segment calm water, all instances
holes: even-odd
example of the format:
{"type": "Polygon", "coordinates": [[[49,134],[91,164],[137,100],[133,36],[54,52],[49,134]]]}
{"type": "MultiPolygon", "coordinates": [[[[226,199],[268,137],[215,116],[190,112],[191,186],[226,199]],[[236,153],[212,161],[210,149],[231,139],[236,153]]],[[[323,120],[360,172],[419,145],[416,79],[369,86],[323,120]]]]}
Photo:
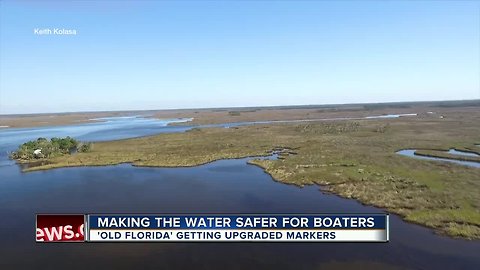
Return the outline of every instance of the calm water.
{"type": "MultiPolygon", "coordinates": [[[[192,168],[140,168],[124,164],[116,166],[71,168],[25,173],[21,173],[18,167],[2,156],[3,164],[0,168],[0,240],[0,269],[31,268],[57,269],[96,268],[104,267],[118,269],[161,269],[184,268],[207,269],[218,268],[231,269],[274,268],[281,269],[318,269],[322,263],[337,262],[375,262],[415,269],[478,269],[480,241],[475,242],[451,239],[433,234],[431,230],[401,221],[397,216],[391,216],[391,243],[352,244],[302,243],[236,243],[176,244],[172,243],[38,244],[34,243],[34,213],[272,213],[323,213],[328,212],[377,213],[383,210],[362,205],[357,202],[321,192],[318,186],[297,187],[276,182],[260,168],[246,164],[247,159],[223,160],[192,168]]],[[[54,136],[72,135],[91,140],[124,138],[142,132],[177,132],[185,130],[189,127],[169,127],[160,121],[132,123],[140,119],[123,119],[122,125],[115,119],[111,123],[86,131],[79,127],[56,127],[54,136]],[[72,130],[79,133],[71,134],[72,130]]],[[[0,132],[0,149],[7,152],[16,141],[25,139],[0,132]]],[[[28,137],[49,136],[44,128],[28,129],[28,137]]]]}
{"type": "MultiPolygon", "coordinates": [[[[462,165],[471,167],[480,168],[480,162],[467,161],[448,159],[446,158],[432,157],[417,155],[415,153],[416,149],[405,149],[395,152],[398,154],[418,159],[427,160],[446,162],[454,163],[462,165]]],[[[471,156],[478,156],[477,154],[454,150],[455,149],[451,149],[447,152],[449,153],[458,155],[471,156]]]]}
{"type": "Polygon", "coordinates": [[[480,155],[472,152],[469,152],[457,150],[452,148],[453,149],[449,149],[448,153],[458,155],[469,156],[476,157],[480,156],[480,155]]]}
{"type": "Polygon", "coordinates": [[[389,114],[373,116],[368,116],[364,118],[368,119],[372,119],[389,118],[394,118],[405,117],[412,116],[416,116],[419,114],[413,113],[410,113],[406,114],[389,114]]]}

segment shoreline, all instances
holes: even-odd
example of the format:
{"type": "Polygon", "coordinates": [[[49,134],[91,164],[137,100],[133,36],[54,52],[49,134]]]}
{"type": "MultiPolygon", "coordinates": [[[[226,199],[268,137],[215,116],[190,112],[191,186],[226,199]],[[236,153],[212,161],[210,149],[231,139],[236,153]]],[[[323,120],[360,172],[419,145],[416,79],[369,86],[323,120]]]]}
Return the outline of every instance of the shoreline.
{"type": "MultiPolygon", "coordinates": [[[[232,128],[199,128],[179,133],[165,133],[134,138],[92,143],[92,151],[48,160],[44,166],[26,168],[23,172],[29,172],[68,167],[105,166],[128,163],[136,167],[158,167],[173,168],[198,166],[219,160],[270,156],[273,150],[289,148],[288,152],[296,152],[286,157],[282,155],[276,160],[250,160],[249,164],[260,166],[278,182],[300,186],[316,184],[341,197],[354,199],[364,204],[374,206],[402,216],[404,220],[431,228],[438,232],[455,238],[480,239],[479,182],[471,180],[480,178],[480,171],[476,168],[467,168],[463,166],[433,162],[422,162],[396,154],[397,149],[455,149],[472,148],[479,140],[480,128],[476,121],[479,112],[466,114],[453,114],[447,119],[420,117],[403,117],[392,119],[334,121],[330,122],[300,122],[285,124],[270,124],[243,126],[232,128]]],[[[28,166],[29,161],[21,163],[28,166]]]]}
{"type": "Polygon", "coordinates": [[[99,164],[95,165],[79,165],[59,167],[38,169],[22,171],[26,173],[39,171],[43,171],[59,169],[94,167],[101,167],[125,165],[130,165],[131,167],[144,168],[164,168],[168,169],[185,168],[198,167],[224,160],[239,160],[246,159],[246,165],[256,166],[261,169],[265,174],[269,175],[272,180],[273,181],[281,184],[293,186],[300,188],[307,186],[312,186],[314,185],[319,187],[319,192],[326,194],[333,195],[346,200],[354,200],[365,206],[371,206],[384,211],[390,214],[398,216],[403,221],[410,224],[417,225],[430,230],[435,234],[456,240],[473,241],[479,241],[480,238],[469,238],[458,236],[453,236],[446,233],[437,227],[429,226],[426,224],[409,220],[401,212],[397,212],[393,209],[389,209],[381,206],[349,197],[347,197],[330,189],[328,184],[323,185],[315,183],[302,184],[285,182],[280,179],[275,178],[271,171],[269,171],[267,167],[257,162],[261,158],[265,158],[272,157],[286,153],[288,158],[290,148],[286,148],[278,152],[273,151],[269,154],[250,156],[245,156],[229,158],[222,158],[213,160],[203,163],[185,166],[181,165],[177,166],[167,166],[137,165],[133,162],[127,162],[115,164],[109,164],[103,165],[99,164]]]}
{"type": "MultiPolygon", "coordinates": [[[[26,169],[22,169],[22,173],[25,173],[39,171],[44,171],[57,169],[75,167],[85,167],[108,166],[114,166],[124,164],[130,164],[134,167],[171,168],[186,168],[200,166],[222,160],[230,160],[250,158],[254,160],[255,158],[270,157],[276,154],[279,154],[279,159],[284,159],[280,155],[283,153],[296,155],[295,151],[292,154],[292,148],[285,148],[285,151],[276,152],[271,154],[264,154],[243,156],[227,158],[221,158],[215,159],[201,163],[197,163],[189,165],[173,165],[169,166],[155,165],[139,165],[135,164],[135,161],[130,162],[126,162],[106,164],[97,164],[79,165],[73,164],[70,166],[67,164],[63,164],[58,167],[44,167],[48,165],[56,165],[47,158],[43,159],[25,160],[19,160],[10,158],[8,159],[14,161],[21,167],[24,165],[28,165],[38,163],[46,163],[37,166],[35,165],[26,169]]],[[[446,150],[434,149],[419,149],[404,148],[394,151],[396,153],[402,150],[415,150],[415,155],[428,157],[449,159],[459,161],[475,162],[480,163],[480,158],[473,157],[455,156],[449,155],[443,156],[439,154],[417,153],[419,151],[444,151],[446,150]]],[[[120,139],[116,140],[102,141],[105,142],[111,142],[127,140],[128,139],[120,139]]],[[[137,138],[148,138],[149,136],[143,136],[141,137],[134,137],[137,138]]],[[[253,163],[248,163],[250,164],[260,166],[260,165],[253,163]]],[[[477,154],[474,150],[469,152],[477,154]]],[[[456,150],[456,148],[451,148],[456,150]]],[[[150,135],[153,136],[157,135],[150,135]]]]}

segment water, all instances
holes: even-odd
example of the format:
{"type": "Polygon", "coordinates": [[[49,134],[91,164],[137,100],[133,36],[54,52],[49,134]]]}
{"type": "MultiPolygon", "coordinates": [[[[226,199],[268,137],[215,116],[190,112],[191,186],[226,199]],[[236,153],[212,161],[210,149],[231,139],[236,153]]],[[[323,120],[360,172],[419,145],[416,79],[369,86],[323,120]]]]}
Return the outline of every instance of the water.
{"type": "Polygon", "coordinates": [[[449,149],[448,153],[456,155],[468,156],[475,157],[479,157],[480,155],[472,152],[469,152],[457,150],[452,148],[453,149],[449,149]]]}
{"type": "MultiPolygon", "coordinates": [[[[398,154],[418,159],[427,160],[439,161],[446,162],[454,163],[462,165],[471,167],[480,168],[480,162],[467,161],[448,159],[446,158],[432,157],[417,155],[415,153],[416,149],[404,149],[406,150],[402,150],[395,152],[398,154]]],[[[447,153],[457,154],[461,151],[449,152],[453,150],[452,149],[447,153]]],[[[461,155],[465,155],[468,153],[464,152],[460,152],[463,154],[461,155]]],[[[476,156],[475,154],[472,156],[476,156]]]]}
{"type": "Polygon", "coordinates": [[[390,118],[394,118],[405,117],[412,116],[416,116],[419,114],[413,113],[410,113],[406,114],[388,114],[376,116],[368,116],[364,118],[369,119],[373,119],[390,118]]]}
{"type": "Polygon", "coordinates": [[[373,116],[359,117],[346,117],[328,118],[308,119],[286,120],[273,120],[261,121],[239,122],[219,124],[204,125],[200,127],[223,127],[227,128],[248,125],[264,124],[279,123],[303,123],[307,122],[330,121],[336,121],[351,120],[374,119],[396,118],[403,117],[409,117],[416,116],[419,114],[414,113],[408,114],[390,114],[373,116]]]}
{"type": "Polygon", "coordinates": [[[107,117],[91,119],[99,122],[86,123],[73,125],[59,126],[50,126],[27,128],[11,128],[0,130],[0,154],[5,155],[5,152],[15,150],[18,145],[29,140],[37,139],[39,137],[61,137],[70,136],[82,141],[105,141],[145,136],[162,133],[170,133],[183,132],[195,128],[224,127],[226,128],[249,125],[276,123],[295,123],[321,121],[352,120],[386,118],[395,118],[409,116],[415,116],[418,114],[391,114],[387,115],[360,117],[326,118],[320,119],[282,120],[264,121],[238,122],[229,123],[202,125],[195,126],[191,125],[168,125],[174,123],[190,122],[193,118],[165,119],[161,120],[144,116],[107,117]]]}
{"type": "Polygon", "coordinates": [[[13,161],[8,160],[8,153],[15,150],[21,144],[27,141],[43,137],[49,138],[54,137],[63,137],[70,136],[82,141],[104,141],[121,139],[151,135],[161,133],[183,132],[192,128],[191,126],[170,126],[169,123],[176,123],[187,122],[192,120],[188,118],[182,119],[168,119],[160,120],[153,118],[149,118],[138,116],[130,117],[114,117],[93,119],[101,121],[92,123],[61,126],[50,126],[27,128],[13,128],[0,130],[0,167],[6,165],[13,165],[13,161]]]}
{"type": "MultiPolygon", "coordinates": [[[[359,265],[374,261],[382,264],[381,269],[392,265],[416,269],[476,269],[480,264],[478,253],[480,241],[465,241],[436,235],[430,230],[417,225],[406,223],[396,216],[391,216],[391,241],[387,243],[346,243],[338,244],[316,243],[228,243],[188,244],[170,243],[34,244],[34,218],[36,213],[301,213],[378,213],[384,210],[362,205],[357,202],[321,192],[318,186],[297,187],[276,182],[260,168],[246,163],[248,159],[223,160],[192,168],[142,168],[124,164],[115,166],[67,168],[27,173],[21,173],[18,166],[1,155],[0,182],[0,269],[24,268],[79,269],[104,267],[118,269],[144,268],[151,269],[193,268],[198,269],[227,268],[247,269],[252,268],[302,269],[319,268],[322,263],[337,262],[359,265]]],[[[19,141],[29,138],[72,135],[91,140],[116,139],[162,132],[182,132],[192,127],[169,127],[159,121],[148,119],[110,119],[106,122],[79,126],[24,129],[13,136],[8,129],[0,132],[0,149],[8,150],[19,141]]]]}
{"type": "Polygon", "coordinates": [[[7,147],[15,149],[20,144],[26,141],[43,137],[61,137],[70,136],[85,141],[103,141],[127,138],[150,135],[167,132],[181,132],[191,128],[187,126],[170,126],[167,124],[174,123],[187,122],[192,120],[188,118],[182,119],[169,119],[161,120],[150,118],[135,116],[130,117],[115,117],[91,119],[100,121],[98,122],[61,126],[50,126],[27,128],[12,128],[0,130],[0,149],[3,150],[7,147]]]}

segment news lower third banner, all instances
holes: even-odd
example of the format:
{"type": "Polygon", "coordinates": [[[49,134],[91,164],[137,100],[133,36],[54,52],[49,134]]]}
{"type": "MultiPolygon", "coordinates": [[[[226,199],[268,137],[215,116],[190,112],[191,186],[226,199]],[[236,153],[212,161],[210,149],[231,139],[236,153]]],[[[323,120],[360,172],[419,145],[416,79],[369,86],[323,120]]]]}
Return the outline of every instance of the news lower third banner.
{"type": "Polygon", "coordinates": [[[156,214],[138,215],[91,214],[85,215],[37,215],[36,230],[36,242],[43,242],[389,242],[389,214],[313,214],[303,215],[299,214],[271,215],[238,214],[232,215],[168,215],[156,214]]]}

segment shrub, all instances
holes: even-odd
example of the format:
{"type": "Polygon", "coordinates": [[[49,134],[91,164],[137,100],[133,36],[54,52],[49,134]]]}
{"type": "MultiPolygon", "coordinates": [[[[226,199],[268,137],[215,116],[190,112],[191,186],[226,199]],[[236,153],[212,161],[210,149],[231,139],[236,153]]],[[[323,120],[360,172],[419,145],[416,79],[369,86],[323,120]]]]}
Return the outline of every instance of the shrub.
{"type": "Polygon", "coordinates": [[[13,159],[28,160],[38,158],[49,158],[63,155],[67,154],[71,154],[77,151],[80,152],[85,152],[89,151],[91,147],[91,143],[81,143],[73,138],[68,136],[64,138],[58,138],[54,137],[49,140],[45,138],[39,138],[36,140],[29,141],[20,145],[18,149],[10,154],[10,157],[13,159]],[[35,155],[34,150],[41,149],[41,154],[35,155]]]}
{"type": "Polygon", "coordinates": [[[78,148],[77,146],[77,151],[80,152],[87,152],[91,150],[91,144],[90,142],[88,143],[80,143],[78,148]]]}

